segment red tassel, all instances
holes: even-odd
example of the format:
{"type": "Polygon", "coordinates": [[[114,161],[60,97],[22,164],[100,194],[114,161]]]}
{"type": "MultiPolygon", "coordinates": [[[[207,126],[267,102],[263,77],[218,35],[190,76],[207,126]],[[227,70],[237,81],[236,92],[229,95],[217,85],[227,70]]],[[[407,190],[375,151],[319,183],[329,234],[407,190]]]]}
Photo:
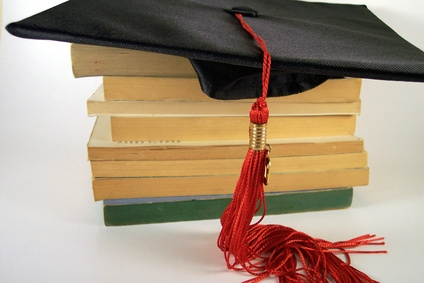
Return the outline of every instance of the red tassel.
{"type": "Polygon", "coordinates": [[[316,239],[294,229],[279,225],[266,225],[260,224],[266,213],[266,206],[264,192],[264,185],[267,181],[269,159],[268,155],[269,151],[266,145],[266,125],[269,115],[266,100],[268,88],[271,60],[264,41],[245,23],[241,14],[235,14],[245,30],[249,32],[262,49],[264,56],[263,61],[262,94],[252,106],[250,114],[250,142],[248,151],[242,167],[240,177],[237,183],[232,201],[223,213],[221,220],[222,229],[218,239],[218,246],[223,252],[228,268],[235,270],[244,270],[256,277],[244,282],[258,282],[271,275],[277,276],[280,282],[300,283],[304,282],[369,283],[376,282],[365,274],[351,266],[349,254],[354,253],[386,253],[386,251],[356,251],[348,249],[366,245],[384,245],[383,238],[377,238],[373,235],[366,235],[346,241],[332,243],[321,239],[316,239]],[[254,215],[259,212],[263,208],[262,216],[256,223],[251,224],[254,215]],[[340,252],[345,256],[346,262],[335,255],[340,252]]]}

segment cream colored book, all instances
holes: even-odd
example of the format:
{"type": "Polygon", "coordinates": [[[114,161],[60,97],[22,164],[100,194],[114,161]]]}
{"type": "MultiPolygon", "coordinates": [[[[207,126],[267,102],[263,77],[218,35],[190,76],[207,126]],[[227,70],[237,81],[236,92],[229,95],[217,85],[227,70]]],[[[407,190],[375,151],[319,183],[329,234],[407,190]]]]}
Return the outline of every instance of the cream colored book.
{"type": "MultiPolygon", "coordinates": [[[[170,177],[193,176],[222,175],[234,175],[238,174],[243,163],[244,159],[241,158],[237,159],[220,159],[176,160],[142,161],[134,161],[130,160],[122,161],[108,161],[106,160],[90,162],[93,177],[170,177]]],[[[348,169],[363,168],[367,167],[367,152],[356,153],[334,154],[307,156],[277,157],[272,156],[272,152],[270,153],[272,165],[271,169],[274,174],[284,173],[309,172],[348,169]]]]}
{"type": "MultiPolygon", "coordinates": [[[[216,101],[202,92],[197,77],[189,78],[161,77],[131,76],[103,76],[104,96],[105,100],[140,100],[144,101],[148,100],[161,101],[165,100],[176,101],[216,101]]],[[[359,100],[362,80],[357,78],[342,78],[338,79],[330,79],[318,86],[310,90],[294,95],[274,98],[274,97],[267,98],[270,104],[278,102],[285,103],[319,103],[356,102],[359,100]]],[[[255,99],[243,99],[232,101],[245,103],[248,102],[253,103],[255,99]]]]}
{"type": "MultiPolygon", "coordinates": [[[[242,140],[248,138],[248,130],[250,121],[248,116],[207,116],[171,117],[153,116],[149,117],[131,116],[111,116],[112,141],[155,141],[178,140],[242,140]]],[[[356,124],[356,115],[328,115],[326,116],[274,116],[269,118],[267,137],[268,139],[325,136],[354,135],[356,124]]]]}
{"type": "MultiPolygon", "coordinates": [[[[87,101],[88,116],[103,115],[112,115],[117,116],[122,115],[153,116],[245,116],[250,110],[252,102],[248,101],[226,100],[228,101],[210,99],[202,101],[198,100],[175,101],[171,100],[123,100],[115,101],[105,100],[104,86],[100,86],[97,90],[87,101]]],[[[268,107],[272,116],[296,116],[319,115],[356,115],[360,114],[361,104],[359,100],[351,102],[329,102],[323,103],[309,102],[285,102],[283,98],[276,98],[268,103],[268,107]]]]}
{"type": "Polygon", "coordinates": [[[142,76],[165,77],[197,77],[195,71],[187,58],[162,54],[151,52],[133,50],[121,48],[107,47],[90,45],[76,44],[71,44],[71,60],[73,73],[75,77],[103,76],[142,76]]]}
{"type": "MultiPolygon", "coordinates": [[[[199,176],[193,177],[165,177],[143,178],[93,178],[92,185],[95,200],[132,198],[155,197],[184,196],[197,195],[232,194],[240,174],[236,175],[199,176]]],[[[348,186],[364,186],[368,184],[369,180],[369,168],[360,168],[358,169],[353,169],[333,170],[327,171],[283,173],[278,174],[272,173],[269,186],[265,186],[265,192],[297,191],[304,190],[310,190],[348,186]]]]}
{"type": "MultiPolygon", "coordinates": [[[[111,134],[111,127],[109,117],[103,116],[99,116],[96,120],[93,130],[88,143],[88,156],[89,160],[171,160],[216,159],[244,158],[246,154],[248,146],[248,138],[237,140],[211,140],[197,141],[175,140],[148,141],[136,142],[113,142],[111,134]]],[[[349,153],[359,153],[364,151],[364,140],[352,135],[346,135],[344,136],[334,136],[320,137],[298,138],[268,139],[268,143],[272,146],[272,156],[278,157],[310,155],[336,154],[349,153]]]]}

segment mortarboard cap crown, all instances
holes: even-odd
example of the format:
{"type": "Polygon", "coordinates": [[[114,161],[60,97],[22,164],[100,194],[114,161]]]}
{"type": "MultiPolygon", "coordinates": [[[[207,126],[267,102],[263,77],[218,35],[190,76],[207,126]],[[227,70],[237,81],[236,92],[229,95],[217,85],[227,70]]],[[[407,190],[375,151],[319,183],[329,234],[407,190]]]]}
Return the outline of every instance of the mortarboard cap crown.
{"type": "Polygon", "coordinates": [[[415,81],[424,82],[424,53],[401,37],[369,11],[365,5],[317,3],[289,0],[245,0],[241,1],[213,0],[146,0],[142,1],[134,0],[119,1],[107,0],[71,0],[21,21],[9,24],[6,29],[14,35],[25,38],[42,39],[133,49],[181,56],[189,58],[198,75],[203,91],[211,97],[219,99],[233,99],[259,97],[260,93],[262,59],[259,48],[253,44],[248,34],[240,31],[239,23],[231,14],[232,7],[247,6],[258,11],[245,18],[246,22],[265,40],[273,61],[268,96],[280,96],[301,92],[314,87],[330,77],[355,77],[388,80],[415,81]]]}

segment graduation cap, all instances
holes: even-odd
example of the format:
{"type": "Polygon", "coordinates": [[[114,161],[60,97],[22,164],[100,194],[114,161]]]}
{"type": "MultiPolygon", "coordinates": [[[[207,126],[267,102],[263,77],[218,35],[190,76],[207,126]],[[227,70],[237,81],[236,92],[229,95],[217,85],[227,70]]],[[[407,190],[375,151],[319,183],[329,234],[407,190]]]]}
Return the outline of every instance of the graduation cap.
{"type": "Polygon", "coordinates": [[[53,40],[141,50],[181,56],[189,58],[198,75],[203,91],[211,97],[221,99],[253,98],[260,95],[257,85],[261,83],[262,59],[248,34],[241,32],[239,24],[231,12],[234,7],[243,6],[240,10],[251,15],[245,20],[264,40],[272,57],[272,67],[268,97],[286,95],[305,91],[323,82],[330,77],[354,77],[389,80],[424,81],[424,53],[403,39],[362,5],[316,3],[288,0],[247,0],[239,1],[217,0],[142,0],[127,0],[123,1],[103,0],[71,0],[39,14],[8,25],[7,30],[14,35],[27,38],[53,40]]]}
{"type": "Polygon", "coordinates": [[[128,0],[124,1],[104,0],[71,0],[41,13],[7,26],[9,32],[20,37],[134,49],[188,57],[198,75],[202,89],[210,97],[221,99],[259,98],[252,106],[249,148],[232,201],[221,217],[222,228],[217,245],[222,249],[228,268],[238,270],[243,269],[256,276],[251,282],[257,282],[270,275],[278,276],[281,282],[326,282],[331,278],[336,282],[376,282],[336,256],[334,252],[343,252],[348,258],[349,248],[372,244],[383,244],[383,238],[367,235],[346,241],[333,243],[315,238],[281,225],[264,225],[259,222],[251,224],[252,218],[261,206],[266,207],[263,189],[269,178],[269,147],[266,143],[266,123],[269,117],[265,97],[289,95],[308,90],[333,77],[355,77],[375,79],[424,82],[424,53],[406,41],[369,11],[365,5],[332,4],[287,0],[247,0],[239,1],[217,0],[128,0]],[[298,266],[299,259],[304,267],[298,266]]]}

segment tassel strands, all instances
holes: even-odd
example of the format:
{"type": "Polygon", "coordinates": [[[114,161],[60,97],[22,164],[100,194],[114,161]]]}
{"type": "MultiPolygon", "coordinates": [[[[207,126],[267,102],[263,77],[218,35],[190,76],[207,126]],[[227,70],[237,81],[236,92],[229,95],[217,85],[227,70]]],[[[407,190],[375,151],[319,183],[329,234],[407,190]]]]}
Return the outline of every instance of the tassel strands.
{"type": "Polygon", "coordinates": [[[268,120],[269,113],[266,102],[271,63],[271,58],[266,48],[266,43],[246,24],[241,13],[234,13],[243,27],[255,40],[263,51],[262,94],[252,106],[250,113],[249,146],[234,193],[233,199],[221,216],[222,229],[218,239],[218,247],[223,251],[226,262],[229,269],[246,271],[256,277],[244,282],[254,283],[258,282],[272,275],[277,277],[280,282],[296,283],[309,282],[324,283],[328,282],[345,283],[372,283],[376,282],[365,274],[351,266],[349,254],[356,253],[386,253],[386,251],[359,251],[350,249],[360,246],[369,245],[384,245],[383,238],[378,238],[374,235],[366,235],[346,241],[332,242],[314,238],[302,232],[280,225],[266,225],[260,224],[266,213],[266,205],[264,191],[264,184],[268,182],[269,166],[269,148],[266,144],[266,124],[268,120]],[[262,208],[262,215],[256,223],[250,224],[253,218],[262,208]],[[344,255],[345,261],[338,257],[338,253],[344,255]]]}

